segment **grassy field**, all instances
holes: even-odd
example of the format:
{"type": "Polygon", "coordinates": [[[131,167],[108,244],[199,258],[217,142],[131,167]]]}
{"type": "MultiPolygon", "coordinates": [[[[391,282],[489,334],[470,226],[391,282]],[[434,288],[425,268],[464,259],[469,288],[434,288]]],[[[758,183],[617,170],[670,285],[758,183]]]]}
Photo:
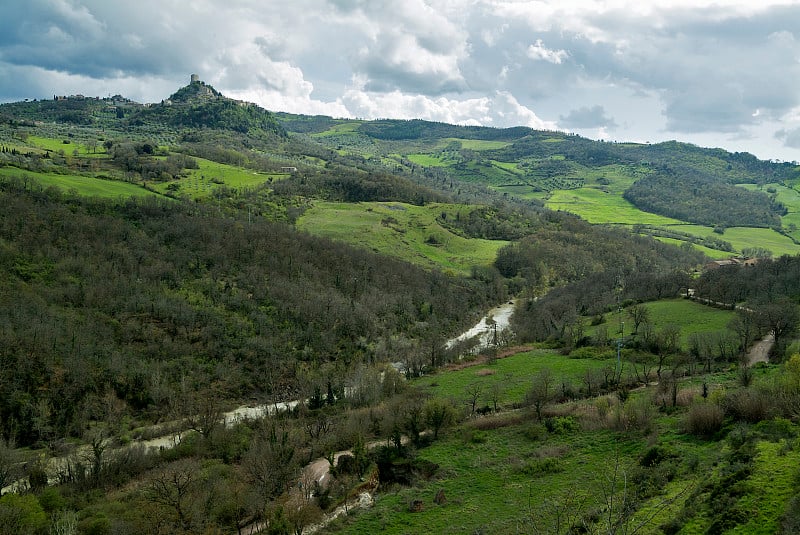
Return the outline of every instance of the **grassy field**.
{"type": "Polygon", "coordinates": [[[418,165],[421,165],[427,167],[444,167],[448,166],[448,162],[437,156],[430,154],[408,154],[404,157],[410,161],[418,165]]]}
{"type": "Polygon", "coordinates": [[[510,143],[501,141],[478,140],[455,138],[444,138],[442,141],[448,144],[452,142],[459,142],[462,148],[475,151],[492,150],[503,148],[511,144],[510,143]]]}
{"type": "MultiPolygon", "coordinates": [[[[414,486],[385,488],[376,498],[375,506],[335,522],[326,532],[356,534],[379,533],[481,533],[504,534],[531,533],[565,533],[564,524],[557,528],[558,519],[580,519],[579,510],[608,512],[612,494],[618,502],[631,499],[633,487],[644,481],[661,486],[658,492],[641,500],[627,527],[641,534],[662,534],[665,522],[684,516],[683,535],[708,533],[712,519],[696,510],[699,505],[716,502],[708,486],[729,476],[726,442],[698,439],[679,430],[688,409],[685,405],[670,413],[653,411],[649,431],[619,431],[596,425],[613,420],[614,408],[604,417],[593,410],[614,399],[602,397],[595,400],[580,401],[549,410],[548,414],[572,423],[548,431],[527,411],[474,419],[418,452],[419,458],[436,464],[439,470],[433,480],[418,480],[414,486]],[[639,463],[646,452],[655,445],[673,459],[651,468],[639,463]],[[434,497],[442,491],[447,502],[435,504],[434,497]],[[422,507],[413,513],[409,505],[420,500],[422,507]],[[567,414],[592,416],[557,416],[567,414]]],[[[800,453],[782,441],[756,440],[757,454],[750,477],[732,493],[738,500],[734,511],[747,511],[737,527],[724,533],[777,533],[779,521],[784,512],[787,498],[792,495],[800,453]]],[[[626,404],[643,406],[658,390],[650,387],[633,394],[626,404]]],[[[719,386],[719,393],[733,385],[727,383],[719,386]]]]}
{"type": "Polygon", "coordinates": [[[435,219],[444,211],[456,211],[458,206],[432,204],[422,207],[399,203],[362,203],[354,204],[317,202],[297,221],[297,227],[303,230],[347,242],[354,245],[409,261],[427,268],[434,268],[453,273],[468,274],[472,266],[490,265],[496,257],[497,250],[508,242],[477,239],[468,239],[457,235],[442,227],[435,219]]]}
{"type": "Polygon", "coordinates": [[[792,187],[788,187],[781,184],[776,184],[767,184],[762,188],[753,184],[745,184],[740,186],[752,191],[763,191],[768,194],[770,190],[774,190],[777,201],[781,202],[788,210],[788,214],[781,218],[782,224],[784,228],[788,228],[790,235],[796,239],[800,239],[800,191],[797,190],[797,183],[792,187]]]}
{"type": "Polygon", "coordinates": [[[620,196],[605,192],[595,187],[586,187],[574,190],[564,190],[554,191],[546,202],[546,206],[553,210],[561,210],[574,213],[589,222],[597,224],[616,223],[629,225],[642,224],[662,226],[669,225],[682,224],[679,220],[669,218],[641,211],[620,196]]]}
{"type": "Polygon", "coordinates": [[[792,255],[800,253],[800,246],[793,243],[791,239],[771,229],[738,227],[729,228],[721,235],[714,233],[712,228],[698,225],[680,224],[676,225],[668,225],[667,228],[672,228],[680,232],[686,232],[701,237],[706,236],[717,237],[730,243],[737,253],[746,248],[759,247],[769,249],[777,257],[785,254],[792,255]]]}
{"type": "Polygon", "coordinates": [[[92,149],[78,140],[74,140],[67,138],[63,139],[59,139],[36,136],[28,136],[27,142],[36,147],[45,150],[49,150],[57,153],[63,150],[66,156],[72,155],[75,150],[78,156],[85,157],[108,157],[106,150],[98,140],[96,147],[92,149]]]}
{"type": "MultiPolygon", "coordinates": [[[[690,335],[697,333],[711,333],[726,330],[728,323],[733,319],[735,312],[728,310],[723,310],[697,303],[687,299],[668,299],[644,304],[649,310],[652,324],[658,330],[669,324],[681,326],[681,336],[684,349],[690,335]]],[[[632,330],[632,320],[628,319],[627,330],[632,330]]]]}
{"type": "Polygon", "coordinates": [[[264,173],[199,158],[194,158],[198,163],[199,169],[188,170],[188,175],[182,179],[156,183],[152,185],[155,189],[163,194],[173,190],[176,194],[184,194],[194,197],[210,196],[216,188],[223,185],[229,188],[244,188],[257,186],[267,182],[283,179],[290,175],[283,173],[264,173]]]}
{"type": "Polygon", "coordinates": [[[73,191],[81,195],[111,198],[124,197],[135,197],[154,196],[159,194],[134,184],[120,181],[102,179],[76,175],[67,175],[36,173],[9,167],[0,168],[0,176],[13,177],[27,177],[43,187],[56,187],[66,192],[73,191]]]}
{"type": "Polygon", "coordinates": [[[411,384],[435,396],[462,401],[465,396],[466,388],[472,385],[480,385],[482,394],[479,406],[491,404],[490,397],[495,390],[499,395],[499,404],[508,405],[521,402],[530,387],[531,376],[544,369],[550,369],[557,384],[564,382],[579,383],[586,372],[615,366],[614,359],[605,360],[587,359],[571,359],[551,350],[532,350],[497,360],[490,364],[473,366],[456,371],[446,371],[414,380],[411,384]]]}

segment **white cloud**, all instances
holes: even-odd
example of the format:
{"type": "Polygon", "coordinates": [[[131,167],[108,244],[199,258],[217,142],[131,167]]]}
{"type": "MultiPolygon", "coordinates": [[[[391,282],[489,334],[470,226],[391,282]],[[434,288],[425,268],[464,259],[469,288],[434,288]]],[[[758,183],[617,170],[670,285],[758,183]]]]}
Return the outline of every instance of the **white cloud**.
{"type": "Polygon", "coordinates": [[[270,109],[343,116],[424,118],[465,124],[555,126],[555,117],[566,127],[583,124],[583,134],[655,141],[667,138],[697,140],[742,150],[747,141],[763,155],[800,160],[800,152],[784,145],[800,125],[800,42],[796,37],[800,22],[800,4],[791,0],[672,0],[663,3],[628,0],[303,0],[198,0],[190,3],[139,0],[135,3],[100,0],[5,0],[0,3],[0,100],[51,96],[56,93],[121,93],[141,101],[159,101],[175,91],[193,71],[231,97],[254,101],[270,109]]]}
{"type": "Polygon", "coordinates": [[[378,118],[421,119],[466,125],[479,125],[499,127],[524,126],[540,129],[555,129],[557,124],[540,119],[533,111],[519,103],[512,95],[506,92],[496,92],[493,96],[460,100],[443,97],[431,97],[407,94],[396,91],[389,93],[374,93],[354,88],[345,93],[342,103],[353,117],[366,118],[378,118]]]}
{"type": "Polygon", "coordinates": [[[527,52],[528,57],[535,60],[541,60],[556,64],[560,64],[570,55],[564,50],[552,50],[545,47],[541,39],[537,39],[536,42],[528,47],[527,52]]]}

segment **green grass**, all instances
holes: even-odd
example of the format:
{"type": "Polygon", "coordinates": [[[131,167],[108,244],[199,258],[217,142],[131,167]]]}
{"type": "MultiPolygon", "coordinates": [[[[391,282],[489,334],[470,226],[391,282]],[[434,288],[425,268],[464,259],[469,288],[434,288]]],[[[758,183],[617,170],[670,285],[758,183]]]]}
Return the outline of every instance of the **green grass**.
{"type": "Polygon", "coordinates": [[[94,150],[90,150],[88,146],[80,142],[80,140],[67,138],[60,139],[35,136],[28,136],[27,142],[35,147],[56,152],[63,151],[66,156],[71,156],[76,149],[78,156],[87,157],[107,157],[106,149],[102,145],[102,143],[98,141],[94,150]],[[69,141],[69,143],[64,143],[64,141],[69,141]]]}
{"type": "Polygon", "coordinates": [[[698,225],[682,224],[666,226],[680,232],[686,232],[698,236],[712,236],[731,243],[736,252],[740,252],[746,248],[760,247],[768,249],[777,257],[785,254],[792,255],[800,253],[800,246],[793,243],[791,239],[771,229],[759,228],[735,227],[727,228],[722,235],[714,233],[712,228],[698,225]]]}
{"type": "Polygon", "coordinates": [[[749,481],[752,491],[741,497],[738,504],[744,510],[752,512],[749,521],[731,530],[730,534],[773,534],[779,532],[780,519],[784,512],[786,502],[793,494],[793,487],[796,485],[800,463],[800,452],[794,451],[781,452],[782,444],[762,441],[758,445],[758,454],[756,458],[754,472],[749,481]]]}
{"type": "Polygon", "coordinates": [[[455,141],[459,142],[462,148],[464,149],[476,151],[491,150],[501,149],[511,144],[511,143],[502,141],[480,140],[453,138],[446,138],[442,141],[449,143],[455,141]]]}
{"type": "MultiPolygon", "coordinates": [[[[726,330],[728,324],[735,315],[734,311],[718,309],[686,299],[669,299],[644,304],[650,310],[650,320],[657,331],[670,324],[681,326],[682,345],[685,349],[689,335],[697,333],[711,333],[726,330]]],[[[625,312],[622,320],[626,322],[626,329],[629,333],[633,327],[632,321],[625,312]]],[[[608,319],[611,321],[611,314],[608,319]]]]}
{"type": "MultiPolygon", "coordinates": [[[[705,534],[712,524],[710,494],[703,486],[722,477],[729,465],[727,440],[705,440],[681,432],[681,424],[688,410],[684,405],[663,413],[651,405],[652,425],[650,431],[614,431],[602,425],[603,421],[613,421],[615,396],[607,397],[612,403],[606,420],[590,410],[601,406],[600,400],[583,400],[545,409],[546,416],[571,415],[578,427],[549,433],[530,411],[518,410],[500,415],[468,419],[460,427],[447,431],[437,442],[416,452],[419,458],[439,465],[433,480],[418,480],[411,486],[383,486],[373,507],[336,521],[326,532],[351,534],[382,533],[485,533],[502,534],[567,532],[564,525],[555,530],[555,506],[570,514],[576,511],[605,511],[610,479],[616,470],[620,480],[631,492],[642,480],[657,486],[654,494],[638,503],[628,527],[644,535],[663,534],[662,525],[679,517],[684,521],[680,534],[705,534]],[[654,445],[677,456],[660,464],[674,467],[667,473],[657,468],[643,469],[638,460],[654,445]],[[420,512],[410,512],[409,503],[419,499],[423,504],[420,512]],[[444,492],[446,503],[437,505],[433,500],[439,490],[444,492]],[[637,479],[636,474],[646,473],[655,479],[637,479]],[[672,474],[657,484],[658,476],[666,473],[672,474]]],[[[785,443],[759,440],[752,474],[737,484],[731,495],[737,498],[730,510],[746,511],[745,520],[725,533],[740,534],[776,534],[788,499],[796,493],[800,450],[785,443]]],[[[469,381],[497,378],[505,360],[504,383],[509,383],[508,373],[524,375],[536,372],[532,360],[565,359],[546,351],[531,351],[487,366],[442,373],[412,381],[413,386],[437,397],[453,398],[469,381]],[[499,370],[491,375],[476,373],[482,368],[499,370]]],[[[719,326],[719,319],[710,319],[696,308],[664,301],[652,310],[658,321],[669,320],[683,311],[684,325],[702,322],[708,330],[719,326]]],[[[738,387],[736,372],[717,373],[708,381],[717,395],[738,387]]],[[[630,392],[629,404],[649,403],[658,387],[650,387],[630,392]]],[[[775,366],[761,370],[756,381],[772,381],[782,368],[775,366]]],[[[689,380],[682,382],[682,390],[695,384],[689,380]]],[[[615,499],[621,502],[621,489],[615,499]]]]}
{"type": "Polygon", "coordinates": [[[74,191],[78,194],[88,196],[106,197],[106,198],[155,196],[159,194],[132,183],[75,175],[67,175],[36,173],[7,167],[0,169],[0,176],[13,177],[27,177],[44,187],[57,187],[65,192],[74,191]]]}
{"type": "Polygon", "coordinates": [[[421,165],[427,167],[444,167],[448,166],[448,163],[440,157],[429,154],[407,154],[406,159],[418,165],[421,165]]]}
{"type": "Polygon", "coordinates": [[[283,179],[289,175],[285,173],[264,173],[194,157],[200,168],[189,170],[187,176],[181,179],[151,184],[155,189],[163,194],[173,190],[177,195],[185,194],[194,197],[210,196],[217,187],[223,186],[237,189],[257,186],[267,182],[283,179]]]}
{"type": "Polygon", "coordinates": [[[412,384],[438,397],[460,400],[464,398],[466,388],[471,385],[480,384],[483,393],[479,405],[491,404],[489,396],[494,388],[499,388],[501,404],[506,405],[521,402],[530,387],[530,381],[534,374],[546,368],[552,372],[555,383],[559,384],[563,381],[578,383],[587,371],[598,370],[615,365],[615,360],[571,359],[551,350],[534,350],[520,353],[498,360],[491,364],[472,366],[456,371],[446,371],[414,380],[412,384]]]}
{"type": "Polygon", "coordinates": [[[790,229],[790,235],[796,239],[800,239],[800,191],[797,190],[797,183],[792,188],[781,184],[770,183],[761,188],[753,184],[744,184],[739,186],[752,191],[761,191],[769,194],[768,189],[774,189],[776,200],[783,204],[787,209],[788,213],[781,218],[782,227],[790,229]]]}
{"type": "Polygon", "coordinates": [[[574,190],[564,190],[554,191],[547,201],[545,206],[553,210],[561,210],[574,213],[589,222],[597,224],[608,223],[616,223],[629,225],[642,224],[663,226],[667,225],[682,224],[677,220],[641,211],[623,198],[612,193],[603,191],[595,187],[585,187],[574,190]]]}
{"type": "Polygon", "coordinates": [[[297,227],[312,233],[347,242],[354,245],[405,260],[430,269],[434,268],[453,273],[468,274],[473,266],[486,266],[493,262],[500,247],[507,245],[506,241],[470,239],[459,236],[442,227],[435,219],[444,211],[453,214],[463,206],[430,204],[423,207],[394,202],[377,202],[353,204],[325,202],[316,202],[297,222],[297,227]]]}
{"type": "Polygon", "coordinates": [[[312,135],[312,137],[324,137],[357,132],[359,128],[364,121],[352,120],[349,120],[335,125],[324,131],[312,135]]]}
{"type": "Polygon", "coordinates": [[[555,469],[533,476],[525,472],[525,467],[533,464],[542,446],[540,442],[526,438],[519,427],[497,429],[485,434],[485,441],[471,441],[468,434],[455,433],[419,452],[421,458],[440,465],[440,474],[434,482],[426,482],[414,487],[398,489],[378,495],[375,506],[368,510],[359,511],[355,517],[345,520],[341,533],[366,534],[436,533],[442,534],[487,533],[498,534],[531,533],[534,522],[544,528],[547,524],[542,509],[546,499],[567,500],[571,497],[580,497],[592,504],[599,502],[599,482],[618,450],[624,450],[631,456],[642,449],[643,441],[610,432],[577,433],[570,436],[554,437],[552,443],[560,452],[553,456],[555,469]],[[408,505],[415,498],[423,501],[422,512],[410,513],[408,505]],[[448,499],[444,505],[436,505],[432,499],[440,488],[448,499]]]}

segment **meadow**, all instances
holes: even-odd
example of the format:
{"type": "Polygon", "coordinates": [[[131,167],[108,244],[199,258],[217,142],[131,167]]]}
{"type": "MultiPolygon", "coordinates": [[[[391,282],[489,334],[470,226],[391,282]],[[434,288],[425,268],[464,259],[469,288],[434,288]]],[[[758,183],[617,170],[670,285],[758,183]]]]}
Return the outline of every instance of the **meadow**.
{"type": "MultiPolygon", "coordinates": [[[[416,457],[439,467],[433,479],[417,478],[412,486],[389,486],[377,494],[374,506],[338,520],[323,532],[356,534],[377,533],[481,533],[506,534],[529,533],[564,533],[569,522],[590,521],[604,533],[616,521],[631,533],[660,534],[677,525],[683,535],[710,533],[714,525],[729,525],[724,534],[776,533],[788,499],[794,494],[800,453],[792,441],[798,426],[776,420],[739,428],[739,432],[750,436],[754,449],[749,472],[735,476],[746,479],[733,486],[738,459],[726,441],[699,438],[682,430],[691,406],[703,403],[699,388],[688,381],[680,386],[679,404],[670,410],[658,410],[653,402],[662,395],[656,385],[633,391],[623,403],[614,394],[549,406],[541,422],[529,408],[470,418],[438,440],[416,451],[416,457]],[[636,512],[624,519],[621,509],[632,506],[636,512]],[[436,503],[437,494],[446,496],[444,502],[436,503]],[[637,424],[626,419],[637,413],[637,424]]],[[[737,374],[718,374],[712,379],[709,399],[719,399],[736,386],[737,374]]],[[[436,397],[449,395],[447,386],[425,387],[428,378],[413,381],[414,386],[436,397]]],[[[781,369],[776,364],[759,368],[757,376],[768,383],[781,369]]],[[[463,375],[464,370],[435,375],[434,380],[443,386],[447,375],[463,375]]],[[[515,371],[525,376],[532,369],[518,364],[515,371]]]]}
{"type": "Polygon", "coordinates": [[[132,183],[115,180],[102,179],[88,176],[39,173],[27,171],[21,171],[17,168],[5,167],[0,169],[0,176],[11,177],[27,178],[45,188],[50,187],[57,187],[65,193],[73,192],[80,195],[102,197],[106,198],[160,196],[159,194],[132,183]]]}
{"type": "Polygon", "coordinates": [[[469,274],[473,266],[487,266],[493,264],[498,249],[509,242],[498,240],[469,239],[455,234],[440,225],[435,219],[444,211],[454,211],[459,209],[453,205],[430,204],[423,207],[396,202],[335,203],[317,201],[297,220],[297,227],[308,232],[343,241],[362,248],[403,259],[426,268],[461,274],[469,274]]]}
{"type": "Polygon", "coordinates": [[[186,170],[186,176],[180,179],[150,184],[154,189],[162,193],[174,192],[179,195],[184,194],[194,197],[206,197],[211,196],[217,187],[222,186],[238,189],[258,186],[265,183],[284,179],[290,175],[286,173],[264,173],[195,157],[199,168],[186,170]]]}
{"type": "Polygon", "coordinates": [[[478,387],[482,393],[479,402],[480,406],[493,404],[493,396],[497,396],[498,405],[507,407],[522,402],[531,384],[530,379],[537,373],[545,369],[550,371],[556,384],[568,383],[578,385],[587,372],[601,370],[605,368],[615,368],[615,359],[581,359],[569,358],[553,350],[536,349],[517,353],[508,357],[494,360],[489,364],[470,366],[454,371],[445,371],[413,380],[412,385],[433,396],[454,400],[463,401],[468,388],[478,387]]]}

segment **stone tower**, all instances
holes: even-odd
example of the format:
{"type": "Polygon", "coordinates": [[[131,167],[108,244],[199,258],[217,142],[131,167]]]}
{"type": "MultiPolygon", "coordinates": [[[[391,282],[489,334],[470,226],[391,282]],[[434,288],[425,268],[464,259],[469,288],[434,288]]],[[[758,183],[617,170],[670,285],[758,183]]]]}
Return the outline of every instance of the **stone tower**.
{"type": "Polygon", "coordinates": [[[200,81],[199,78],[200,77],[196,74],[191,74],[190,79],[190,83],[195,83],[200,81]]]}

